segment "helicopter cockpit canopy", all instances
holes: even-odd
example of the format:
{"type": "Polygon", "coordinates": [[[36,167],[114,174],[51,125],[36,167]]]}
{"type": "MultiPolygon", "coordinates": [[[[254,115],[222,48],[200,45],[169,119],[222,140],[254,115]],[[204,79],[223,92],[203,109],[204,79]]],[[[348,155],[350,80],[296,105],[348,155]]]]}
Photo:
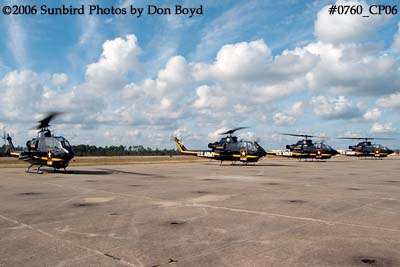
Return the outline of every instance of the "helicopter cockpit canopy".
{"type": "Polygon", "coordinates": [[[373,147],[375,149],[385,150],[389,150],[389,148],[385,146],[378,144],[374,144],[373,147]]]}
{"type": "Polygon", "coordinates": [[[221,144],[228,143],[237,143],[238,141],[236,136],[226,136],[228,137],[220,138],[222,139],[218,142],[221,144]]]}
{"type": "Polygon", "coordinates": [[[62,147],[67,149],[71,148],[71,146],[67,139],[65,139],[65,138],[61,136],[56,136],[58,137],[55,137],[57,141],[58,141],[61,146],[62,147]]]}
{"type": "Polygon", "coordinates": [[[243,149],[249,152],[257,152],[257,147],[254,142],[248,141],[241,141],[240,148],[241,149],[243,149]]]}
{"type": "Polygon", "coordinates": [[[356,145],[352,147],[369,147],[374,145],[369,141],[362,141],[364,142],[360,142],[356,145]]]}
{"type": "Polygon", "coordinates": [[[312,140],[306,139],[302,140],[301,140],[296,143],[295,146],[303,146],[301,145],[306,146],[313,146],[312,140]]]}
{"type": "Polygon", "coordinates": [[[315,145],[317,149],[323,149],[332,150],[334,149],[330,146],[326,144],[322,143],[316,143],[316,145],[315,145]]]}

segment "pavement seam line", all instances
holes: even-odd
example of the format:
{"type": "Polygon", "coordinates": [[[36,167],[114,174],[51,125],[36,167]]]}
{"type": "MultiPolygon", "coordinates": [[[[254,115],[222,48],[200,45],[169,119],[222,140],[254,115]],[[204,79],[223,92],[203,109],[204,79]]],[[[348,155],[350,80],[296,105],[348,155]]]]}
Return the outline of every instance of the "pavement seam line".
{"type": "MultiPolygon", "coordinates": [[[[11,219],[5,216],[0,214],[0,218],[1,218],[7,221],[13,222],[13,223],[21,225],[33,231],[35,231],[50,238],[58,240],[68,244],[74,247],[75,247],[86,250],[86,251],[94,253],[109,258],[109,256],[105,255],[107,253],[101,251],[84,246],[79,245],[75,244],[71,241],[63,239],[60,238],[54,235],[40,229],[35,228],[28,224],[23,223],[16,220],[11,219]]],[[[117,262],[120,262],[126,265],[136,267],[137,265],[131,263],[122,259],[121,259],[117,262]]]]}
{"type": "Polygon", "coordinates": [[[188,205],[186,206],[202,207],[214,209],[220,209],[232,211],[237,212],[241,212],[262,215],[276,217],[277,217],[300,220],[309,221],[326,224],[331,225],[340,225],[356,227],[381,230],[396,232],[400,232],[400,229],[395,229],[383,227],[371,226],[366,225],[356,224],[341,222],[330,221],[324,220],[305,217],[300,217],[273,213],[258,211],[254,211],[242,209],[225,207],[208,205],[200,204],[195,204],[193,205],[188,205]]]}

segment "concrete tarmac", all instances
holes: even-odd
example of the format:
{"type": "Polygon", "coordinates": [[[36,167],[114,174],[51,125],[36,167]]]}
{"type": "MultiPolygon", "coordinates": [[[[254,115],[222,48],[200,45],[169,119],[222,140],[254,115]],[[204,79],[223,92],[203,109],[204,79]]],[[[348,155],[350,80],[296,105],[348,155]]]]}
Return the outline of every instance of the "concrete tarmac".
{"type": "Polygon", "coordinates": [[[400,157],[391,157],[383,160],[362,160],[350,158],[335,158],[325,162],[299,162],[295,160],[262,160],[254,166],[219,166],[219,162],[201,161],[197,162],[88,166],[72,166],[67,173],[54,173],[49,170],[43,174],[28,174],[21,168],[0,168],[0,266],[143,266],[147,267],[166,266],[307,266],[364,267],[371,266],[400,267],[400,157]]]}

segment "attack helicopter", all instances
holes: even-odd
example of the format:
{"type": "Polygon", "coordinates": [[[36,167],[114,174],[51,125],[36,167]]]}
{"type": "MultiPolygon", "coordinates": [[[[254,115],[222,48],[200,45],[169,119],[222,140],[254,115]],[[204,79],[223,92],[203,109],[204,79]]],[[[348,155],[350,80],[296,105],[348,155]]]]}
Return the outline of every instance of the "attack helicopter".
{"type": "Polygon", "coordinates": [[[323,138],[323,137],[301,134],[292,134],[282,133],[282,135],[298,137],[303,137],[303,140],[300,140],[295,144],[285,146],[287,150],[273,150],[267,151],[267,155],[271,155],[287,157],[302,159],[310,159],[315,160],[329,159],[334,156],[340,153],[328,145],[324,144],[324,142],[318,142],[314,143],[310,138],[312,137],[319,138],[323,138]]]}
{"type": "Polygon", "coordinates": [[[233,136],[234,132],[248,127],[241,127],[232,129],[218,134],[221,135],[227,135],[219,140],[221,141],[207,144],[211,150],[188,150],[179,139],[175,137],[174,140],[181,154],[190,155],[221,161],[221,166],[223,161],[231,161],[233,165],[233,163],[239,161],[245,164],[252,162],[257,162],[261,157],[266,156],[266,151],[255,141],[250,141],[238,140],[237,136],[233,136]]]}
{"type": "Polygon", "coordinates": [[[396,139],[388,138],[382,138],[362,137],[340,137],[337,139],[358,140],[363,140],[358,143],[359,144],[349,146],[350,151],[346,151],[343,153],[347,156],[354,156],[362,158],[372,157],[373,158],[381,158],[386,157],[394,152],[394,151],[385,146],[378,144],[371,144],[373,143],[369,140],[394,140],[396,139]]]}
{"type": "Polygon", "coordinates": [[[54,112],[49,114],[43,119],[39,123],[34,129],[38,130],[37,137],[27,141],[26,144],[26,149],[23,151],[15,151],[15,148],[12,142],[12,139],[8,134],[7,139],[11,156],[16,157],[31,164],[25,172],[30,172],[31,167],[37,165],[38,167],[36,172],[41,174],[40,167],[47,166],[53,168],[54,170],[61,169],[65,171],[70,161],[74,156],[74,153],[70,144],[67,139],[62,136],[54,136],[49,129],[50,121],[61,113],[54,112]]]}

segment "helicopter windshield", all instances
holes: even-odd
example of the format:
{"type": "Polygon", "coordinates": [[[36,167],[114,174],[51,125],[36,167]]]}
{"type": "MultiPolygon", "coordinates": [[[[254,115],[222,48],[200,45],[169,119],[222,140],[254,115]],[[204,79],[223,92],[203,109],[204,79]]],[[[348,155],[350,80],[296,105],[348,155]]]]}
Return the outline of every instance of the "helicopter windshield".
{"type": "Polygon", "coordinates": [[[256,152],[257,150],[257,148],[254,143],[247,141],[243,142],[242,141],[241,147],[240,145],[241,149],[246,149],[247,151],[256,152]]]}
{"type": "Polygon", "coordinates": [[[65,148],[70,148],[71,147],[70,143],[66,140],[65,140],[61,142],[62,146],[65,148]]]}
{"type": "Polygon", "coordinates": [[[331,146],[324,144],[324,147],[329,150],[333,150],[331,146]]]}
{"type": "Polygon", "coordinates": [[[65,148],[70,148],[71,146],[69,142],[65,138],[61,137],[56,137],[57,140],[60,141],[62,147],[65,148]]]}

